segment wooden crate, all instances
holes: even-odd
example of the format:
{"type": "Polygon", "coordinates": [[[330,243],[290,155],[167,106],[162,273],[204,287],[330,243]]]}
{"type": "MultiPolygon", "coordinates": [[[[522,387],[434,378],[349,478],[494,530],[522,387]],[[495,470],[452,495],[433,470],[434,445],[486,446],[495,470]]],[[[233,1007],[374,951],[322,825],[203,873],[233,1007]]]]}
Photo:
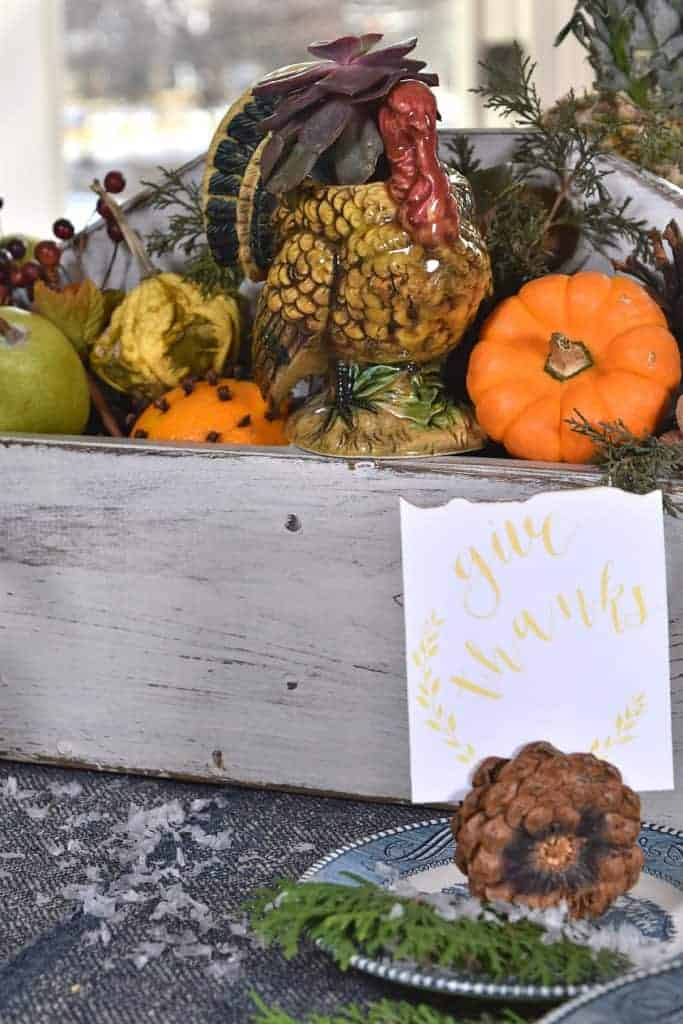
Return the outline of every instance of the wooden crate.
{"type": "MultiPolygon", "coordinates": [[[[468,456],[394,461],[330,460],[294,451],[98,439],[97,438],[0,437],[0,757],[208,780],[273,785],[383,799],[409,799],[408,743],[399,529],[399,496],[419,505],[440,504],[455,496],[491,501],[521,499],[549,489],[590,486],[600,478],[594,468],[554,466],[468,456]]],[[[669,518],[666,525],[671,627],[671,658],[677,778],[683,770],[683,522],[669,518]]],[[[675,189],[633,181],[629,168],[614,174],[622,189],[640,189],[636,199],[653,223],[662,224],[677,211],[675,189]]],[[[678,793],[645,795],[645,814],[668,823],[683,820],[683,797],[678,793]]],[[[480,139],[482,150],[504,151],[510,137],[499,134],[480,139]]],[[[683,502],[683,482],[674,497],[683,502]]]]}

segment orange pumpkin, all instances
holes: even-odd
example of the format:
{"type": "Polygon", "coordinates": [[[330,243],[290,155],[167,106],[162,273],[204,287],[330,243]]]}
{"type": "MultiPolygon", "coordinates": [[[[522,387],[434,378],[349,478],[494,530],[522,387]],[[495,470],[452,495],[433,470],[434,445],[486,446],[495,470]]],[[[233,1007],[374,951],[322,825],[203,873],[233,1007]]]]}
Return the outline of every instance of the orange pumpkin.
{"type": "Polygon", "coordinates": [[[172,390],[145,409],[132,428],[130,436],[154,440],[187,441],[233,444],[275,446],[288,444],[284,431],[284,418],[271,416],[256,383],[224,377],[212,382],[203,380],[182,385],[172,390]]]}
{"type": "Polygon", "coordinates": [[[621,420],[636,436],[654,432],[682,378],[679,350],[659,306],[640,285],[628,278],[581,271],[573,276],[550,275],[526,284],[518,294],[500,303],[485,323],[468,365],[467,387],[482,428],[494,440],[502,442],[512,456],[543,461],[587,462],[596,454],[592,443],[565,423],[579,412],[593,424],[621,420]]]}

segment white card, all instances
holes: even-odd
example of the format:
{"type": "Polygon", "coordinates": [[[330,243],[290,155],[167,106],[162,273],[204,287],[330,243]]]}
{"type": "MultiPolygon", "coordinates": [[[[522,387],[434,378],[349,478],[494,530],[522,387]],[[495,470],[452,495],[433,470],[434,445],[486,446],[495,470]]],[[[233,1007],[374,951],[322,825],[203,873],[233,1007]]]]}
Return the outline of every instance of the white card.
{"type": "Polygon", "coordinates": [[[412,796],[415,802],[451,801],[464,795],[475,763],[489,755],[510,756],[526,741],[547,740],[566,752],[591,751],[619,766],[626,783],[638,791],[673,789],[667,598],[661,493],[637,496],[610,487],[540,494],[525,502],[475,503],[459,498],[442,507],[422,509],[401,500],[401,513],[412,796]]]}

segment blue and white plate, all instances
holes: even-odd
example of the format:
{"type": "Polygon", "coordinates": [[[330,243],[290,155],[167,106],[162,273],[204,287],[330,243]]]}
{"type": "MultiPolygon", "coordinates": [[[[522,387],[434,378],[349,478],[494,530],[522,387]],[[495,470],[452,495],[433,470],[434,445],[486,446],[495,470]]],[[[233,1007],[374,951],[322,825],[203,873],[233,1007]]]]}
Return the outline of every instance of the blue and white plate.
{"type": "MultiPolygon", "coordinates": [[[[302,876],[301,881],[332,882],[353,885],[346,873],[355,874],[379,886],[387,886],[387,866],[399,879],[409,879],[412,886],[425,893],[467,891],[466,879],[453,864],[454,846],[448,818],[438,818],[417,824],[402,826],[373,834],[335,850],[317,862],[302,876]]],[[[646,936],[665,942],[672,958],[683,952],[683,833],[663,826],[643,824],[639,840],[645,854],[645,865],[637,886],[619,900],[596,924],[597,928],[629,921],[646,936]]],[[[488,982],[470,974],[435,967],[425,970],[387,958],[375,959],[359,954],[350,959],[353,967],[386,980],[436,992],[474,996],[490,999],[543,1000],[565,999],[597,989],[590,985],[557,985],[552,987],[517,983],[513,977],[505,982],[488,982]]]]}
{"type": "Polygon", "coordinates": [[[606,985],[599,986],[544,1016],[538,1024],[679,1024],[683,1019],[683,958],[678,957],[652,970],[635,972],[606,985]]]}

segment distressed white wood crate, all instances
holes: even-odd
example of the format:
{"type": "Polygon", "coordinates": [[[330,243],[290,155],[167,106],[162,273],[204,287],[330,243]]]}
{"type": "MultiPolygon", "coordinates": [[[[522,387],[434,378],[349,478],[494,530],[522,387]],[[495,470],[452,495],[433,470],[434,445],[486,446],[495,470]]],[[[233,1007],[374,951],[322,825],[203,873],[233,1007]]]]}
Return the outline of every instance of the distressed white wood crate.
{"type": "MultiPolygon", "coordinates": [[[[473,500],[518,500],[546,490],[588,486],[599,480],[598,470],[465,456],[394,461],[330,460],[288,449],[232,448],[105,439],[8,436],[0,439],[0,747],[2,757],[207,780],[270,785],[383,799],[409,799],[408,744],[398,497],[426,507],[460,496],[473,500]]],[[[645,814],[666,822],[683,822],[683,520],[667,519],[666,527],[677,792],[645,796],[645,814]]],[[[616,162],[614,193],[634,195],[638,210],[657,226],[681,212],[680,192],[616,162]]],[[[509,134],[477,135],[478,149],[490,163],[510,148],[509,134]]],[[[94,269],[108,257],[96,234],[91,259],[94,269]]],[[[683,480],[673,497],[683,502],[683,480]]],[[[150,219],[143,207],[134,217],[150,219]]]]}

